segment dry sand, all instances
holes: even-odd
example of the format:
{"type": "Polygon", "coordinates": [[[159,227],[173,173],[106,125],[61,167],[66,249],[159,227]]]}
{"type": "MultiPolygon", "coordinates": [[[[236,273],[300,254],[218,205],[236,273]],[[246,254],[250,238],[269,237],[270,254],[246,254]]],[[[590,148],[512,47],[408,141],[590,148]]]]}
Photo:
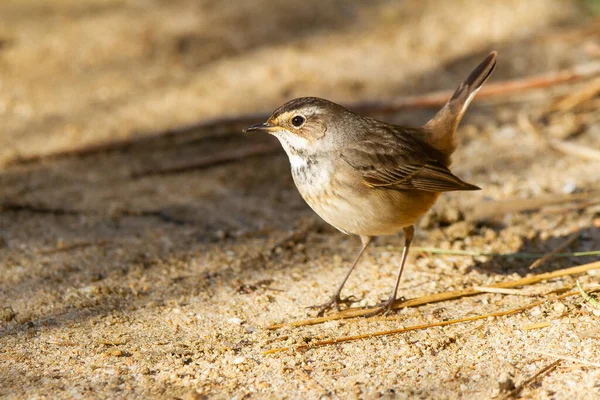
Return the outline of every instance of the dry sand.
{"type": "MultiPolygon", "coordinates": [[[[522,288],[520,295],[491,293],[401,310],[393,316],[333,321],[306,327],[267,330],[269,324],[298,320],[314,313],[305,307],[327,300],[360,245],[357,238],[344,236],[318,219],[296,194],[283,150],[168,175],[148,173],[258,145],[271,146],[271,138],[238,135],[242,126],[193,125],[212,118],[267,112],[289,98],[313,94],[347,104],[367,100],[387,101],[439,89],[452,89],[491,48],[500,51],[494,82],[598,61],[598,26],[581,3],[570,1],[316,1],[247,1],[4,0],[0,5],[0,216],[0,396],[8,398],[493,398],[512,383],[519,385],[557,359],[540,351],[582,359],[563,362],[522,389],[525,398],[599,398],[600,368],[584,364],[600,361],[600,313],[577,296],[549,302],[514,315],[312,348],[315,341],[471,316],[522,306],[544,298],[553,289],[598,283],[599,271],[559,278],[522,288]],[[23,163],[19,159],[132,138],[134,143],[110,151],[23,163]],[[176,135],[137,141],[145,136],[190,125],[176,135]],[[304,344],[310,348],[265,355],[264,350],[304,344]]],[[[419,225],[414,246],[501,253],[549,252],[576,231],[580,235],[564,252],[600,250],[600,211],[596,197],[585,204],[565,203],[473,222],[469,215],[482,202],[534,198],[596,189],[600,183],[600,161],[551,151],[523,121],[535,120],[542,136],[600,149],[599,97],[570,110],[539,118],[558,97],[586,88],[586,82],[475,102],[460,130],[460,146],[453,169],[462,178],[484,188],[481,192],[445,194],[419,225]]],[[[555,258],[530,272],[531,258],[438,255],[413,251],[399,291],[407,298],[495,283],[596,261],[598,256],[555,258]]],[[[401,237],[380,238],[364,258],[344,290],[360,299],[356,307],[373,305],[389,293],[400,255],[401,237]]],[[[422,124],[432,111],[409,111],[383,117],[392,121],[422,124]]]]}

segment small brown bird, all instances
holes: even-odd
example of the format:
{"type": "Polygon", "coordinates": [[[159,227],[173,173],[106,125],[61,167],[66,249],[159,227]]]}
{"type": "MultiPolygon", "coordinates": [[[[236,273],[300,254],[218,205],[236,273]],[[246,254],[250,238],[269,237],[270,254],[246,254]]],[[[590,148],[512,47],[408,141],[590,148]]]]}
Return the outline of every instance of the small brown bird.
{"type": "Polygon", "coordinates": [[[319,316],[328,309],[351,303],[350,297],[343,300],[340,296],[343,286],[374,236],[397,234],[402,229],[405,235],[405,244],[394,288],[388,300],[382,303],[372,315],[390,311],[393,307],[402,273],[414,232],[414,222],[431,208],[441,192],[460,190],[480,190],[477,186],[464,182],[450,172],[451,156],[457,146],[455,130],[474,96],[495,69],[497,52],[492,52],[460,85],[442,109],[422,127],[397,126],[359,115],[337,104],[320,98],[310,97],[294,99],[275,110],[267,122],[249,127],[244,132],[258,131],[269,133],[277,137],[289,157],[293,179],[302,197],[320,217],[343,233],[358,235],[362,243],[361,249],[331,300],[319,306],[319,316]]]}

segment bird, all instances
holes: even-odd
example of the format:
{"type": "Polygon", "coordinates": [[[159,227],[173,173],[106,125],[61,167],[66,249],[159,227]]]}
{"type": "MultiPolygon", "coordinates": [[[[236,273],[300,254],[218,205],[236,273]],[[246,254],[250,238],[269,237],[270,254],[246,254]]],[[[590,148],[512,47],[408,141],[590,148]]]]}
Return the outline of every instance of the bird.
{"type": "Polygon", "coordinates": [[[358,114],[336,103],[317,97],[304,97],[291,100],[276,109],[266,122],[248,127],[243,132],[266,132],[277,138],[288,156],[293,180],[302,198],[323,220],[345,234],[359,236],[362,246],[345,276],[329,301],[314,307],[318,309],[317,316],[322,316],[328,310],[353,303],[353,297],[341,298],[342,289],[365,251],[375,237],[404,233],[404,245],[393,289],[388,299],[366,315],[388,314],[392,310],[414,233],[415,222],[431,208],[441,193],[451,191],[470,191],[481,189],[462,180],[450,171],[451,157],[457,147],[456,129],[473,98],[495,69],[497,53],[493,51],[468,75],[441,109],[424,125],[415,127],[391,124],[358,114]]]}

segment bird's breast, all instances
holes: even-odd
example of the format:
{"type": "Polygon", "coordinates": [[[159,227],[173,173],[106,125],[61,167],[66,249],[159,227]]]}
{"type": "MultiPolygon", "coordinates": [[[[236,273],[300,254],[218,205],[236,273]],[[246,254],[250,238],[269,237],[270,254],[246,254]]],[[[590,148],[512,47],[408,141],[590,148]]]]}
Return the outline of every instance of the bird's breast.
{"type": "Polygon", "coordinates": [[[405,193],[383,189],[374,189],[366,187],[357,173],[344,163],[337,163],[330,157],[310,157],[295,155],[290,155],[290,162],[293,179],[301,195],[308,205],[325,221],[344,233],[373,236],[396,234],[404,227],[410,225],[431,206],[437,197],[435,193],[418,192],[410,193],[405,193]]]}
{"type": "Polygon", "coordinates": [[[294,155],[290,157],[290,162],[293,179],[299,191],[306,201],[310,203],[307,197],[311,198],[323,195],[331,185],[333,171],[333,167],[330,162],[314,157],[303,157],[294,155]]]}
{"type": "Polygon", "coordinates": [[[290,162],[293,179],[301,195],[308,205],[323,219],[331,225],[345,233],[356,233],[352,223],[348,226],[347,222],[353,219],[357,214],[360,200],[355,187],[358,182],[352,182],[348,180],[349,176],[341,171],[339,165],[335,165],[334,161],[327,157],[308,157],[290,156],[290,162]]]}

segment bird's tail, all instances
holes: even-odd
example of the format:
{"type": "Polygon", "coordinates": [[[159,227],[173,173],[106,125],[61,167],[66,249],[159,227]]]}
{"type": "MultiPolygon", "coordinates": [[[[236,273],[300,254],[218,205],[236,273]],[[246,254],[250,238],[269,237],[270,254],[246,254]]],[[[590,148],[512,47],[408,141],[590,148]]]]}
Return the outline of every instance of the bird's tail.
{"type": "Polygon", "coordinates": [[[455,132],[464,114],[475,95],[492,73],[496,65],[496,57],[497,53],[493,51],[473,70],[466,80],[461,83],[452,96],[445,105],[424,127],[427,132],[426,140],[428,144],[440,151],[449,158],[455,150],[457,145],[455,136],[455,132]]]}

